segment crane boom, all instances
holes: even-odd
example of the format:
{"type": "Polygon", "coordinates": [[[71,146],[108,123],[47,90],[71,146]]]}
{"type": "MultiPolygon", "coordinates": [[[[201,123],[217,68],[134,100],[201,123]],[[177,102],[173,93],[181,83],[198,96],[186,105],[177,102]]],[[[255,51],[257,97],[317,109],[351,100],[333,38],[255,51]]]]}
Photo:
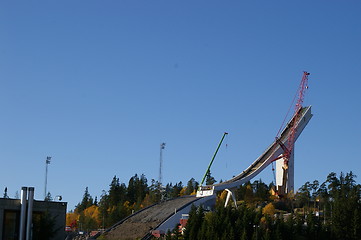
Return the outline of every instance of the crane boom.
{"type": "Polygon", "coordinates": [[[305,90],[309,87],[307,86],[308,80],[308,76],[311,74],[305,71],[304,71],[303,75],[298,91],[298,95],[297,102],[295,105],[295,111],[293,116],[293,120],[290,125],[291,125],[291,128],[289,136],[287,140],[287,145],[285,145],[276,135],[276,141],[281,147],[284,151],[284,153],[279,157],[273,160],[274,161],[279,160],[277,159],[284,158],[288,161],[288,159],[292,153],[294,146],[297,129],[296,123],[298,122],[301,115],[302,104],[304,100],[305,90]]]}
{"type": "Polygon", "coordinates": [[[222,143],[225,137],[228,133],[226,132],[225,131],[220,142],[219,143],[217,148],[212,158],[212,160],[211,160],[205,173],[200,184],[200,186],[202,186],[205,180],[207,175],[210,170],[211,166],[212,165],[215,158],[222,143]]]}

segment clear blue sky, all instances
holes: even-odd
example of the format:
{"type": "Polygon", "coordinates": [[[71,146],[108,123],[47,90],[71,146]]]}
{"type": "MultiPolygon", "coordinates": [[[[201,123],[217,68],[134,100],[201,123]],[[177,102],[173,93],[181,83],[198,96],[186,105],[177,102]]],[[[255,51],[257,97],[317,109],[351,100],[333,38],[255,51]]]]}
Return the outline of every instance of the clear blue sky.
{"type": "MultiPolygon", "coordinates": [[[[103,189],[107,190],[114,174],[126,183],[132,175],[144,173],[149,180],[158,178],[159,146],[165,141],[163,177],[164,182],[187,182],[191,177],[200,180],[224,131],[228,131],[227,148],[223,145],[211,170],[217,180],[230,178],[248,167],[272,142],[281,124],[305,70],[311,72],[305,105],[312,105],[314,116],[295,145],[295,183],[297,188],[307,181],[324,181],[330,171],[338,173],[352,171],[361,178],[360,148],[361,144],[361,14],[361,2],[357,0],[343,1],[236,1],[138,0],[21,1],[13,0],[0,2],[0,195],[7,186],[11,198],[23,186],[34,186],[37,199],[43,199],[46,155],[54,158],[49,166],[48,189],[54,197],[61,194],[71,210],[80,201],[87,186],[91,195],[99,197],[103,189]]],[[[268,184],[273,178],[272,171],[268,167],[259,177],[268,184]]]]}

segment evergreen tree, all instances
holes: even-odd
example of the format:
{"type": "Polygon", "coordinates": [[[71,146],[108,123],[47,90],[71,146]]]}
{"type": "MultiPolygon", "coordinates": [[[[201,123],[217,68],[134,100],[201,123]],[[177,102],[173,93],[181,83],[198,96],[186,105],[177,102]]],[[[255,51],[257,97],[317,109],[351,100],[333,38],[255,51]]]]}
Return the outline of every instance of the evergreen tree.
{"type": "Polygon", "coordinates": [[[217,182],[213,176],[211,176],[211,171],[209,170],[206,175],[206,185],[212,185],[217,182]]]}
{"type": "Polygon", "coordinates": [[[259,201],[267,201],[270,196],[269,190],[270,190],[268,186],[264,183],[263,183],[261,179],[258,181],[254,181],[252,185],[252,186],[254,193],[254,197],[259,201]]]}
{"type": "Polygon", "coordinates": [[[108,210],[110,207],[110,205],[109,196],[106,191],[103,190],[102,194],[100,198],[99,204],[99,210],[102,224],[102,228],[103,228],[110,225],[109,220],[109,214],[108,210]]]}
{"type": "Polygon", "coordinates": [[[6,186],[4,190],[3,198],[9,198],[7,191],[8,191],[6,186]]]}
{"type": "Polygon", "coordinates": [[[197,183],[194,178],[192,178],[188,181],[187,186],[185,193],[187,195],[193,194],[192,193],[196,190],[197,190],[199,183],[198,185],[198,181],[197,183]]]}
{"type": "Polygon", "coordinates": [[[123,182],[121,185],[118,177],[114,176],[110,185],[109,194],[109,206],[116,206],[116,205],[125,201],[127,196],[127,188],[123,182]]]}
{"type": "Polygon", "coordinates": [[[200,238],[198,238],[199,234],[199,231],[201,228],[204,216],[204,212],[202,207],[198,207],[198,209],[196,206],[192,205],[189,214],[189,218],[187,224],[187,226],[185,232],[185,239],[196,240],[200,238]]]}
{"type": "Polygon", "coordinates": [[[75,211],[80,214],[81,213],[87,208],[93,205],[93,199],[89,193],[88,188],[87,186],[85,189],[85,190],[82,201],[76,206],[75,211]]]}
{"type": "Polygon", "coordinates": [[[131,203],[137,202],[136,201],[136,182],[139,181],[137,174],[134,175],[136,176],[131,177],[128,184],[127,191],[127,200],[131,203]]]}
{"type": "Polygon", "coordinates": [[[173,187],[171,194],[171,198],[175,198],[180,196],[180,193],[183,188],[183,185],[181,181],[178,183],[176,183],[173,187]]]}

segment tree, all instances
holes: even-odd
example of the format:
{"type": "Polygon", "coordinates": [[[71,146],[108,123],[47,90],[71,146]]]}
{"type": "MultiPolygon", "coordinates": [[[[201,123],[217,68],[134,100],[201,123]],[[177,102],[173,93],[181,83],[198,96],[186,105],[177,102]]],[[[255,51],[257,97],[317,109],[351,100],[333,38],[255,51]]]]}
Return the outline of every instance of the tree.
{"type": "Polygon", "coordinates": [[[185,193],[185,195],[190,195],[197,190],[199,183],[198,185],[198,181],[197,183],[194,178],[192,178],[188,181],[185,193]]]}
{"type": "Polygon", "coordinates": [[[273,204],[274,203],[270,203],[268,204],[263,208],[262,212],[264,215],[268,215],[272,217],[275,213],[275,208],[273,204]]]}
{"type": "Polygon", "coordinates": [[[305,184],[301,186],[301,187],[298,191],[296,195],[296,200],[299,206],[302,207],[306,206],[309,207],[309,204],[311,200],[311,186],[310,182],[306,182],[305,184]]]}
{"type": "Polygon", "coordinates": [[[212,185],[216,182],[217,182],[213,176],[211,176],[211,171],[209,170],[206,175],[206,185],[212,185]]]}
{"type": "Polygon", "coordinates": [[[198,207],[198,209],[196,206],[192,205],[189,214],[189,218],[187,224],[187,226],[185,232],[185,239],[189,239],[193,240],[202,239],[200,238],[199,237],[199,230],[201,229],[203,220],[204,218],[204,212],[202,207],[198,207]]]}
{"type": "Polygon", "coordinates": [[[9,198],[7,191],[7,187],[5,187],[4,191],[3,198],[9,198]]]}
{"type": "Polygon", "coordinates": [[[346,174],[346,175],[341,172],[339,179],[335,173],[329,174],[327,178],[329,192],[330,194],[332,210],[332,214],[331,222],[332,220],[331,230],[335,237],[338,238],[352,239],[356,231],[356,234],[360,228],[360,223],[355,223],[353,220],[358,218],[361,205],[360,197],[361,195],[361,186],[356,184],[354,179],[356,176],[351,172],[346,174]]]}
{"type": "Polygon", "coordinates": [[[77,223],[77,221],[79,218],[79,214],[78,214],[74,212],[68,212],[66,215],[66,226],[76,227],[77,223]]]}
{"type": "Polygon", "coordinates": [[[183,185],[181,181],[180,182],[175,184],[172,189],[171,192],[170,196],[172,197],[170,198],[175,198],[180,196],[180,193],[183,188],[183,185]]]}
{"type": "Polygon", "coordinates": [[[89,193],[88,188],[87,186],[85,189],[85,190],[82,201],[76,206],[75,211],[79,213],[81,213],[87,208],[93,205],[93,199],[89,193]]]}
{"type": "Polygon", "coordinates": [[[270,190],[268,186],[264,183],[263,183],[261,179],[258,181],[254,181],[252,185],[252,186],[254,193],[254,197],[259,201],[267,201],[270,195],[269,190],[270,190]]]}
{"type": "Polygon", "coordinates": [[[99,208],[100,215],[102,222],[102,228],[105,228],[105,226],[109,226],[110,225],[108,222],[109,210],[108,212],[109,207],[110,209],[109,196],[105,190],[103,190],[102,193],[101,197],[100,195],[99,208]]]}
{"type": "Polygon", "coordinates": [[[127,197],[127,188],[123,182],[121,185],[118,177],[114,176],[110,185],[109,194],[109,206],[116,206],[117,204],[125,201],[127,197]]]}

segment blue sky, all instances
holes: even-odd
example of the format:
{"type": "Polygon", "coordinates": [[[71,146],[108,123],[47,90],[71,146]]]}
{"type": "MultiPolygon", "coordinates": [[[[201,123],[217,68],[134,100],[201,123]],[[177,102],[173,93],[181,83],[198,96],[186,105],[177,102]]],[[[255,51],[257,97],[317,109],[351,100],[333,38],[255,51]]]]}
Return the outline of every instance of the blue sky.
{"type": "MultiPolygon", "coordinates": [[[[132,175],[144,173],[149,180],[158,178],[159,164],[159,145],[165,141],[163,182],[186,182],[192,177],[200,181],[224,131],[230,132],[210,171],[217,180],[230,178],[248,167],[272,142],[290,105],[304,71],[310,71],[309,86],[304,105],[312,105],[314,116],[295,145],[295,186],[299,187],[307,181],[324,181],[329,172],[353,172],[361,178],[359,150],[361,146],[361,93],[361,1],[342,1],[179,1],[173,0],[133,1],[116,0],[40,1],[1,1],[0,6],[0,139],[0,191],[7,187],[11,198],[23,186],[34,186],[37,200],[44,198],[45,156],[53,156],[49,166],[48,189],[53,196],[62,195],[71,210],[80,201],[87,185],[91,195],[99,197],[103,189],[107,190],[114,174],[126,183],[132,175]]],[[[273,180],[272,170],[268,168],[258,177],[268,183],[273,180]]]]}

